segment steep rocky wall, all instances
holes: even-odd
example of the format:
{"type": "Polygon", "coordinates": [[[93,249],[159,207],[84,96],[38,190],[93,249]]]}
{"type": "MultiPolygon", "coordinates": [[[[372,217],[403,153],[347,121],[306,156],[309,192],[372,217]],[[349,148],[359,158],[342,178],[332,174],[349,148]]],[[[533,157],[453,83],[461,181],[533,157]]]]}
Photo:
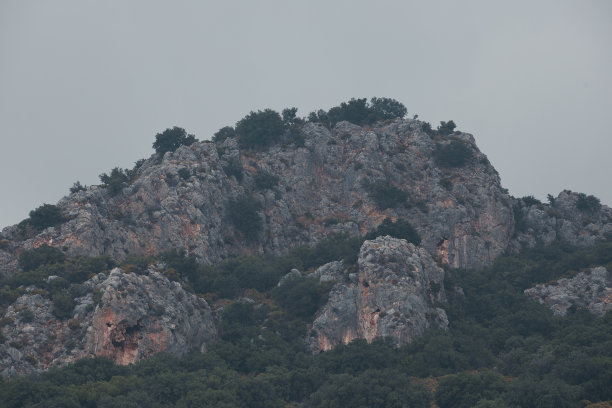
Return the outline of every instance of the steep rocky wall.
{"type": "MultiPolygon", "coordinates": [[[[64,198],[57,204],[71,220],[23,242],[17,242],[18,227],[7,227],[1,234],[12,242],[11,254],[46,243],[66,250],[67,254],[108,255],[120,259],[131,253],[155,254],[171,248],[184,249],[198,256],[203,263],[214,263],[232,253],[247,251],[279,253],[299,244],[315,242],[332,232],[345,231],[354,234],[362,234],[375,227],[386,217],[407,219],[417,228],[423,239],[422,245],[443,262],[456,267],[477,267],[488,264],[505,249],[513,234],[512,200],[501,187],[497,173],[477,148],[471,135],[462,132],[447,136],[430,136],[420,130],[421,122],[413,120],[397,120],[361,128],[346,122],[339,123],[331,131],[319,124],[303,125],[304,146],[273,147],[263,152],[240,151],[234,139],[227,139],[222,147],[204,142],[182,147],[160,158],[154,155],[138,170],[138,177],[117,196],[111,197],[106,189],[94,186],[64,198]],[[265,227],[256,242],[245,241],[227,220],[227,201],[242,194],[252,195],[262,206],[261,216],[265,227]],[[437,144],[445,144],[452,140],[461,140],[469,146],[474,156],[464,167],[440,168],[434,159],[437,144]],[[378,208],[364,184],[386,181],[410,194],[408,205],[385,209],[378,208]],[[278,185],[271,189],[257,189],[252,175],[262,169],[279,176],[278,185]],[[241,182],[223,170],[232,158],[240,158],[245,172],[241,182]]],[[[0,257],[0,269],[10,272],[15,264],[0,257]]]]}
{"type": "Polygon", "coordinates": [[[108,357],[118,364],[129,364],[162,351],[179,355],[195,348],[203,351],[207,344],[216,338],[217,330],[210,308],[204,300],[184,290],[178,283],[170,281],[151,267],[146,275],[126,274],[116,268],[108,274],[100,274],[85,282],[81,288],[84,294],[78,298],[71,319],[58,319],[52,314],[53,304],[50,300],[31,290],[9,307],[4,316],[9,322],[1,328],[5,343],[0,345],[0,374],[6,376],[21,374],[71,362],[83,357],[102,356],[108,357]]]}
{"type": "Polygon", "coordinates": [[[421,335],[430,327],[447,328],[448,322],[445,311],[436,307],[434,303],[446,300],[443,285],[444,272],[425,250],[405,241],[385,236],[362,244],[358,260],[359,272],[349,275],[349,281],[344,281],[337,263],[325,267],[315,273],[326,280],[330,280],[329,275],[335,273],[338,281],[331,290],[328,301],[317,314],[308,338],[309,348],[314,352],[329,350],[339,344],[347,344],[356,338],[363,338],[369,342],[378,337],[386,337],[392,339],[399,345],[404,344],[421,335]]]}

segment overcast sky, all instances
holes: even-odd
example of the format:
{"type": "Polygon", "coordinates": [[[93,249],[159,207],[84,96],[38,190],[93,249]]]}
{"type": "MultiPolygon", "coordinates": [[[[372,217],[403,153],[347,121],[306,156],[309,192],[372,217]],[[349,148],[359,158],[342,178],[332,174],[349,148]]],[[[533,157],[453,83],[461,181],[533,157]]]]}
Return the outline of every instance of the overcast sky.
{"type": "Polygon", "coordinates": [[[136,160],[151,156],[155,134],[176,124],[201,139],[208,139],[221,127],[233,124],[254,109],[297,107],[301,116],[319,108],[327,109],[353,97],[392,97],[406,104],[410,116],[416,114],[435,125],[452,118],[461,130],[474,134],[478,145],[501,174],[502,184],[515,196],[533,195],[541,199],[565,189],[596,195],[606,204],[612,204],[612,1],[516,1],[366,1],[302,0],[254,1],[0,0],[0,227],[19,222],[42,203],[56,203],[77,180],[86,185],[99,183],[98,175],[115,167],[132,167],[136,160]]]}

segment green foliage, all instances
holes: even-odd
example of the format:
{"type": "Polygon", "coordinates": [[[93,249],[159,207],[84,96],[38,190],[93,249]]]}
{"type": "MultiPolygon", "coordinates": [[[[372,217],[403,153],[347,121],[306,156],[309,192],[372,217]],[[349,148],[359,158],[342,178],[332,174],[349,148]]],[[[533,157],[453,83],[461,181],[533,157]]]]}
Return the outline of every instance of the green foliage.
{"type": "Polygon", "coordinates": [[[85,191],[86,189],[86,187],[82,185],[81,185],[80,181],[76,181],[70,189],[70,193],[74,194],[80,191],[85,191]]]}
{"type": "Polygon", "coordinates": [[[333,107],[328,111],[320,110],[310,113],[308,119],[311,122],[317,122],[326,124],[332,126],[341,121],[347,121],[359,125],[367,125],[372,124],[378,121],[396,118],[402,118],[406,115],[407,110],[403,104],[391,98],[379,98],[373,97],[369,104],[366,98],[357,99],[353,98],[347,102],[343,102],[338,106],[333,107]]]}
{"type": "Polygon", "coordinates": [[[232,157],[228,159],[228,164],[225,166],[223,168],[226,174],[231,177],[232,176],[236,177],[237,181],[242,181],[243,177],[243,167],[239,157],[232,157]]]}
{"type": "Polygon", "coordinates": [[[327,301],[328,294],[330,287],[329,285],[320,285],[317,278],[304,277],[306,278],[296,277],[285,282],[280,286],[275,288],[272,293],[275,301],[289,313],[296,317],[311,320],[316,311],[327,301]]]}
{"type": "Polygon", "coordinates": [[[436,133],[435,132],[432,128],[430,123],[426,122],[423,122],[421,126],[421,130],[430,136],[432,136],[436,133]]]}
{"type": "Polygon", "coordinates": [[[191,171],[187,168],[181,168],[178,170],[178,174],[180,178],[184,180],[188,180],[191,176],[192,175],[191,171]]]}
{"type": "Polygon", "coordinates": [[[264,189],[271,189],[278,185],[279,180],[279,176],[276,175],[264,170],[260,170],[253,176],[255,184],[258,189],[266,190],[264,189]]]}
{"type": "Polygon", "coordinates": [[[227,204],[227,216],[230,221],[238,231],[240,231],[247,240],[252,241],[256,240],[258,235],[263,230],[263,223],[259,213],[261,206],[258,202],[251,197],[244,195],[231,200],[227,204]]]}
{"type": "Polygon", "coordinates": [[[66,258],[65,254],[59,249],[44,244],[37,248],[30,250],[23,251],[19,257],[19,266],[25,271],[31,271],[43,265],[59,263],[63,263],[66,258]]]}
{"type": "Polygon", "coordinates": [[[407,192],[394,186],[387,180],[383,181],[373,182],[364,182],[364,186],[368,192],[368,196],[372,198],[380,209],[393,208],[400,205],[407,206],[409,196],[407,192]]]}
{"type": "Polygon", "coordinates": [[[66,288],[55,293],[52,298],[53,303],[53,307],[52,312],[57,318],[63,319],[72,317],[72,312],[75,306],[75,302],[71,294],[66,288]]]}
{"type": "Polygon", "coordinates": [[[61,210],[57,206],[49,204],[44,204],[29,212],[29,218],[24,221],[26,225],[28,225],[38,230],[42,230],[49,227],[55,226],[64,222],[68,219],[63,216],[61,210]]]}
{"type": "Polygon", "coordinates": [[[521,198],[522,203],[527,207],[530,207],[534,205],[540,205],[542,204],[540,200],[536,199],[534,196],[530,195],[531,196],[525,196],[521,198]]]}
{"type": "Polygon", "coordinates": [[[464,165],[473,157],[473,153],[470,147],[465,142],[457,140],[454,140],[447,144],[437,144],[435,155],[435,158],[438,165],[442,167],[460,167],[464,165]]]}
{"type": "Polygon", "coordinates": [[[270,109],[262,111],[252,112],[241,120],[236,125],[236,132],[238,136],[238,143],[241,148],[250,149],[262,149],[279,142],[285,130],[285,124],[278,112],[270,109]]]}
{"type": "Polygon", "coordinates": [[[393,99],[389,98],[379,98],[373,97],[370,102],[371,102],[371,108],[375,113],[378,120],[383,120],[397,118],[403,118],[407,114],[407,110],[405,106],[401,103],[393,99]]]}
{"type": "Polygon", "coordinates": [[[395,238],[404,239],[416,245],[421,244],[421,238],[416,230],[408,221],[400,219],[394,222],[389,218],[385,218],[379,226],[375,230],[370,232],[366,235],[366,239],[373,239],[379,236],[383,236],[388,235],[395,238]]]}
{"type": "Polygon", "coordinates": [[[176,126],[171,129],[167,128],[164,132],[156,134],[156,139],[153,145],[153,147],[157,153],[163,156],[167,152],[173,152],[181,146],[183,145],[188,146],[197,141],[194,135],[188,135],[184,129],[176,126]]]}
{"type": "Polygon", "coordinates": [[[298,109],[294,107],[290,108],[287,108],[282,111],[282,117],[283,121],[286,125],[290,126],[303,123],[303,120],[299,118],[296,116],[297,112],[298,109]]]}
{"type": "Polygon", "coordinates": [[[451,120],[447,122],[441,120],[440,124],[437,129],[438,134],[443,135],[449,135],[453,133],[455,128],[456,128],[456,123],[455,125],[454,121],[451,120]]]}
{"type": "Polygon", "coordinates": [[[578,199],[576,203],[576,207],[581,211],[589,213],[594,213],[598,212],[601,208],[601,204],[600,200],[596,197],[592,195],[587,195],[583,193],[578,193],[578,199]]]}
{"type": "Polygon", "coordinates": [[[111,170],[110,174],[104,173],[99,176],[100,179],[104,187],[108,189],[111,195],[115,195],[121,191],[126,183],[130,180],[125,170],[118,167],[116,167],[111,170]]]}
{"type": "Polygon", "coordinates": [[[484,372],[485,373],[465,374],[458,374],[453,376],[442,378],[436,391],[435,398],[437,405],[441,408],[471,408],[476,406],[479,402],[492,401],[500,397],[503,392],[508,388],[508,382],[503,380],[499,374],[484,372]]]}
{"type": "Polygon", "coordinates": [[[234,128],[230,126],[225,126],[215,133],[212,139],[213,142],[218,143],[222,142],[226,139],[228,138],[232,138],[236,137],[236,132],[234,128]]]}

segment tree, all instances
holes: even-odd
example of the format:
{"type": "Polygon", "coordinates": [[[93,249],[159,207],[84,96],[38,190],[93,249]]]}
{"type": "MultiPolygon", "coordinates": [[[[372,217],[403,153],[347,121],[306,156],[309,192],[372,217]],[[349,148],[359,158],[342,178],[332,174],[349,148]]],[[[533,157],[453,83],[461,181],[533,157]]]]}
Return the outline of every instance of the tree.
{"type": "Polygon", "coordinates": [[[108,189],[112,195],[119,193],[122,189],[125,183],[129,182],[129,178],[124,169],[116,167],[112,169],[110,174],[104,173],[99,176],[100,179],[104,187],[108,188],[108,189]]]}
{"type": "Polygon", "coordinates": [[[379,98],[373,97],[371,100],[371,108],[376,114],[378,120],[381,120],[397,118],[403,118],[407,114],[407,110],[405,106],[401,103],[393,99],[389,98],[379,98]]]}
{"type": "Polygon", "coordinates": [[[256,239],[258,234],[263,229],[263,224],[259,212],[261,208],[260,204],[252,198],[247,196],[241,196],[228,202],[227,208],[229,218],[232,223],[244,236],[248,240],[252,241],[256,239]]]}
{"type": "Polygon", "coordinates": [[[66,220],[61,211],[57,206],[49,204],[44,204],[34,210],[30,211],[28,220],[26,220],[29,225],[34,228],[43,229],[60,224],[66,220]]]}
{"type": "Polygon", "coordinates": [[[453,133],[455,128],[456,128],[456,125],[453,120],[447,121],[449,122],[441,121],[440,124],[437,130],[440,135],[449,135],[453,133]]]}
{"type": "Polygon", "coordinates": [[[152,146],[156,152],[162,155],[170,151],[175,151],[179,147],[183,145],[189,146],[190,145],[197,141],[194,135],[188,135],[184,129],[176,126],[171,129],[167,128],[164,132],[156,134],[156,139],[152,146]]]}
{"type": "Polygon", "coordinates": [[[262,111],[252,112],[241,120],[236,125],[236,132],[238,135],[240,148],[263,148],[271,145],[279,141],[285,129],[285,124],[278,112],[270,109],[262,111]]]}
{"type": "Polygon", "coordinates": [[[215,133],[212,139],[212,141],[216,143],[221,142],[228,138],[232,138],[236,136],[236,132],[234,128],[230,126],[225,126],[215,133]]]}
{"type": "Polygon", "coordinates": [[[467,163],[473,156],[473,152],[464,141],[454,140],[448,144],[442,145],[443,144],[438,144],[435,158],[438,165],[444,167],[460,167],[467,163]]]}

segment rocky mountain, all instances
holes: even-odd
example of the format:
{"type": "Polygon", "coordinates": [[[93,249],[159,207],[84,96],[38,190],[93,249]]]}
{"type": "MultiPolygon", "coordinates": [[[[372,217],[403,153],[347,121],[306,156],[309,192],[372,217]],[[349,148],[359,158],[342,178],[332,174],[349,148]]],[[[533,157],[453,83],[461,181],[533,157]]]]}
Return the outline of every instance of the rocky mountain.
{"type": "MultiPolygon", "coordinates": [[[[564,191],[546,205],[530,197],[515,199],[501,186],[499,175],[476,145],[472,135],[462,132],[432,132],[416,119],[393,119],[362,126],[342,121],[331,127],[309,122],[291,128],[299,137],[263,148],[242,148],[234,136],[219,142],[198,142],[150,157],[134,169],[129,179],[113,187],[93,186],[77,190],[57,203],[63,220],[43,229],[24,229],[22,224],[4,228],[0,236],[0,276],[8,278],[23,272],[18,260],[24,252],[47,245],[70,257],[107,255],[118,262],[133,254],[157,255],[171,249],[183,250],[209,266],[238,254],[282,254],[303,244],[313,245],[336,232],[362,237],[386,220],[410,222],[420,237],[420,246],[388,237],[366,241],[360,250],[357,271],[349,272],[336,262],[316,271],[320,279],[334,282],[328,301],[316,314],[308,342],[312,350],[324,350],[356,338],[393,337],[400,345],[423,333],[429,327],[447,327],[446,313],[435,304],[445,299],[442,266],[473,269],[488,266],[504,251],[517,252],[522,248],[561,242],[577,246],[588,246],[612,233],[612,209],[583,194],[564,191]]],[[[93,355],[105,355],[124,365],[162,350],[176,353],[203,347],[217,337],[218,326],[205,302],[151,268],[145,276],[113,271],[88,279],[69,319],[52,317],[52,304],[32,287],[21,288],[26,292],[3,312],[5,344],[0,345],[0,363],[11,375],[93,355]],[[102,296],[94,301],[94,292],[102,296]]]]}
{"type": "Polygon", "coordinates": [[[176,282],[171,282],[152,266],[145,274],[125,273],[117,268],[109,272],[96,275],[81,285],[82,296],[76,297],[76,304],[69,318],[62,320],[52,313],[53,303],[44,297],[35,289],[29,290],[8,307],[3,317],[6,323],[3,328],[5,339],[4,344],[0,344],[0,373],[5,376],[12,376],[71,362],[84,357],[101,356],[108,357],[118,364],[129,364],[163,351],[179,355],[193,349],[205,350],[207,345],[217,337],[217,326],[209,306],[204,300],[186,291],[176,282]]]}

